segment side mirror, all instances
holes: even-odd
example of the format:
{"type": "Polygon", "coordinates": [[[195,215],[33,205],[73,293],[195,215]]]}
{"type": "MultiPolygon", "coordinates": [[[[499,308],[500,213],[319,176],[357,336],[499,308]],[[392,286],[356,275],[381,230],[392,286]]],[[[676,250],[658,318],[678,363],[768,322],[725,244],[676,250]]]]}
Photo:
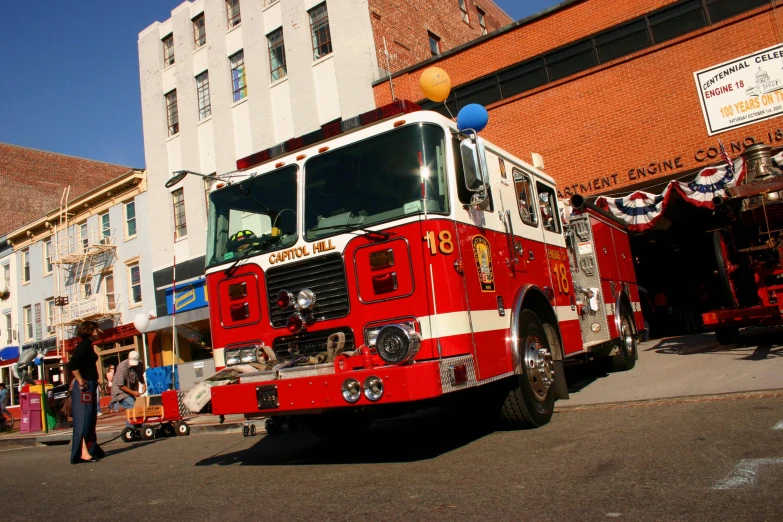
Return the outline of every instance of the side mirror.
{"type": "Polygon", "coordinates": [[[466,139],[461,142],[460,146],[460,150],[463,168],[465,182],[467,189],[474,192],[478,192],[482,190],[484,186],[479,159],[477,143],[470,139],[466,139]]]}

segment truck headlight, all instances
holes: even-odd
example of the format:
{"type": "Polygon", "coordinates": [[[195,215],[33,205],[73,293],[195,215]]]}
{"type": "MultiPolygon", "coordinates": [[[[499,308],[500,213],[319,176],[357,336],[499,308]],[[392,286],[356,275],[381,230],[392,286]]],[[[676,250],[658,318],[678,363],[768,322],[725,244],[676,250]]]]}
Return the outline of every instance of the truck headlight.
{"type": "Polygon", "coordinates": [[[226,350],[225,354],[225,358],[226,366],[229,366],[241,364],[241,357],[240,350],[226,350]]]}
{"type": "Polygon", "coordinates": [[[311,290],[306,288],[302,290],[297,294],[296,299],[296,306],[298,310],[309,310],[315,305],[316,301],[316,297],[315,293],[311,290]]]}
{"type": "Polygon", "coordinates": [[[240,359],[242,364],[257,363],[256,348],[249,348],[247,349],[242,349],[240,353],[240,359]]]}
{"type": "Polygon", "coordinates": [[[378,354],[385,362],[392,364],[401,364],[411,360],[419,350],[421,342],[419,334],[406,324],[394,324],[381,327],[375,336],[374,344],[378,354]]]}

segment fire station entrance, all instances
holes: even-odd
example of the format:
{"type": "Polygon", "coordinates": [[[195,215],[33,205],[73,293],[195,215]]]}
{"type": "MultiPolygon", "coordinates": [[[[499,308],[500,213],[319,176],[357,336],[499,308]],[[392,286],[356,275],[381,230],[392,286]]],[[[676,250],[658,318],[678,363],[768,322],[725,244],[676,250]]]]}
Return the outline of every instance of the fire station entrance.
{"type": "Polygon", "coordinates": [[[724,306],[724,291],[717,268],[712,231],[720,227],[720,218],[715,215],[715,211],[698,207],[687,201],[678,194],[673,194],[661,217],[652,229],[631,235],[631,246],[634,257],[643,313],[652,337],[656,338],[698,332],[701,328],[700,314],[724,306]]]}

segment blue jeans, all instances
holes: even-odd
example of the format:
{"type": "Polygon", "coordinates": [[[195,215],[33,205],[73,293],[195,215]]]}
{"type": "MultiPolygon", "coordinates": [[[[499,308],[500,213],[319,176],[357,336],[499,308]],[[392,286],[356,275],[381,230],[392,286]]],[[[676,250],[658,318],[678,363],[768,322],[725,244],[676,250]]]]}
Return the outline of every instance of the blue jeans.
{"type": "MultiPolygon", "coordinates": [[[[110,411],[118,412],[121,405],[123,409],[129,409],[133,407],[135,403],[135,398],[130,396],[129,396],[119,401],[114,400],[110,403],[109,407],[110,411]]],[[[130,427],[130,423],[126,421],[126,427],[130,427]]]]}

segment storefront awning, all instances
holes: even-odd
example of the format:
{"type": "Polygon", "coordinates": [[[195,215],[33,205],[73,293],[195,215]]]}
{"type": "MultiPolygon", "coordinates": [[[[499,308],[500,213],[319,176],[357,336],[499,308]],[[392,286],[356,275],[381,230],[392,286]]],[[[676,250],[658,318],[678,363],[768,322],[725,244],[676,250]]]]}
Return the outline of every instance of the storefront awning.
{"type": "MultiPolygon", "coordinates": [[[[200,308],[176,314],[176,325],[184,325],[198,321],[207,320],[209,317],[209,312],[207,307],[200,308]]],[[[147,328],[146,333],[168,329],[172,328],[173,316],[167,314],[167,316],[151,319],[147,328]]]]}
{"type": "Polygon", "coordinates": [[[18,359],[20,350],[18,346],[8,346],[0,350],[0,361],[7,361],[13,359],[18,359]]]}

